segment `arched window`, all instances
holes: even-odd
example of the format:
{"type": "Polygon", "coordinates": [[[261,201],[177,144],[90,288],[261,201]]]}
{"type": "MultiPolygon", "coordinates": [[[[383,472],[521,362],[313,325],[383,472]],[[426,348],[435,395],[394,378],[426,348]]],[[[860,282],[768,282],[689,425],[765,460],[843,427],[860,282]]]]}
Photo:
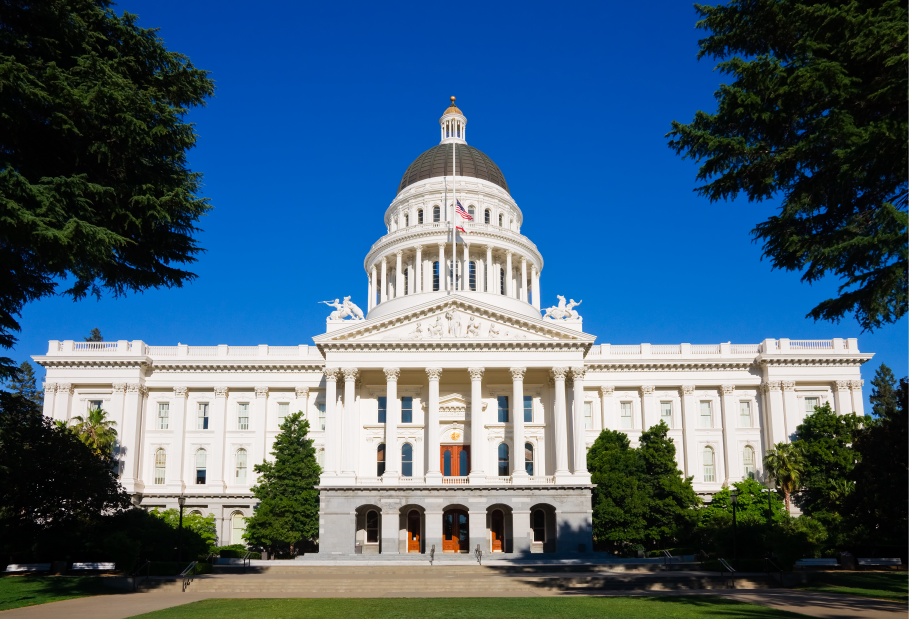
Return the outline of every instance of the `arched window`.
{"type": "Polygon", "coordinates": [[[500,289],[499,294],[505,295],[505,272],[504,268],[500,268],[500,289]]]}
{"type": "Polygon", "coordinates": [[[241,544],[245,545],[243,538],[245,532],[246,520],[242,513],[236,511],[231,518],[232,529],[231,538],[231,544],[241,544]]]}
{"type": "Polygon", "coordinates": [[[238,485],[245,485],[247,477],[247,454],[246,450],[241,448],[236,451],[236,466],[235,483],[238,485]]]}
{"type": "Polygon", "coordinates": [[[465,476],[469,473],[468,464],[468,454],[466,450],[462,449],[459,454],[459,471],[461,476],[465,476]]]}
{"type": "Polygon", "coordinates": [[[703,453],[703,470],[704,482],[714,482],[716,478],[714,456],[714,450],[710,447],[705,447],[703,453]]]}
{"type": "Polygon", "coordinates": [[[545,513],[541,508],[533,511],[531,518],[531,526],[533,533],[533,543],[541,543],[545,542],[545,513]]]}
{"type": "Polygon", "coordinates": [[[384,474],[386,461],[385,454],[385,445],[386,444],[382,443],[377,446],[377,470],[377,476],[380,477],[384,474]]]}
{"type": "Polygon", "coordinates": [[[155,476],[154,474],[155,484],[165,484],[166,459],[166,452],[163,448],[159,448],[155,454],[155,476]]]}
{"type": "Polygon", "coordinates": [[[498,476],[509,476],[509,451],[507,443],[500,443],[498,447],[498,476]]]}
{"type": "Polygon", "coordinates": [[[477,265],[476,261],[469,261],[469,291],[477,291],[477,265]]]}
{"type": "Polygon", "coordinates": [[[433,282],[432,286],[433,291],[439,291],[440,281],[440,265],[439,261],[435,261],[432,268],[433,282]]]}
{"type": "Polygon", "coordinates": [[[417,224],[423,224],[424,222],[423,209],[418,209],[417,214],[417,224]]]}
{"type": "Polygon", "coordinates": [[[490,224],[491,222],[491,213],[489,209],[485,209],[484,214],[484,223],[486,224],[490,224]]]}
{"type": "Polygon", "coordinates": [[[441,211],[440,206],[434,206],[433,209],[433,222],[440,222],[441,220],[441,211]]]}
{"type": "Polygon", "coordinates": [[[409,226],[409,214],[405,214],[404,217],[404,226],[407,227],[409,226]]]}
{"type": "Polygon", "coordinates": [[[534,476],[534,449],[532,443],[525,443],[525,467],[526,471],[529,476],[534,476]]]}
{"type": "Polygon", "coordinates": [[[405,443],[402,447],[401,451],[402,473],[403,477],[413,477],[413,448],[409,443],[405,443]]]}
{"type": "Polygon", "coordinates": [[[189,513],[189,515],[201,516],[199,517],[203,516],[202,512],[198,510],[194,510],[189,513]]]}
{"type": "Polygon", "coordinates": [[[475,220],[476,215],[475,208],[474,206],[468,206],[468,213],[471,217],[472,220],[475,220]]]}
{"type": "Polygon", "coordinates": [[[446,449],[443,453],[443,476],[450,477],[452,472],[452,456],[450,450],[446,449]]]}
{"type": "Polygon", "coordinates": [[[743,452],[744,476],[746,478],[754,479],[755,475],[755,458],[754,449],[750,446],[745,446],[743,452]]]}
{"type": "Polygon", "coordinates": [[[196,479],[196,485],[203,485],[206,483],[207,463],[207,450],[199,448],[195,455],[196,479]]]}
{"type": "Polygon", "coordinates": [[[366,515],[366,543],[371,544],[379,544],[379,516],[377,511],[373,510],[369,510],[366,515]]]}
{"type": "Polygon", "coordinates": [[[319,466],[324,469],[325,463],[325,452],[324,448],[319,448],[316,453],[316,459],[319,466]]]}
{"type": "Polygon", "coordinates": [[[498,219],[498,224],[500,227],[504,225],[503,224],[504,219],[503,214],[499,214],[498,219]]]}

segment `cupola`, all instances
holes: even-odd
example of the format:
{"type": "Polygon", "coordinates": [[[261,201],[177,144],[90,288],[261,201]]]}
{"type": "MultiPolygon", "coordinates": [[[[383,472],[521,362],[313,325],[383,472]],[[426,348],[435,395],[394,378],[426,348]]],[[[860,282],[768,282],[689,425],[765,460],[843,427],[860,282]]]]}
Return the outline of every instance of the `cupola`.
{"type": "Polygon", "coordinates": [[[461,111],[455,104],[455,96],[451,96],[451,103],[450,107],[446,109],[440,120],[441,132],[441,139],[440,144],[455,143],[462,144],[466,144],[466,118],[461,111]]]}

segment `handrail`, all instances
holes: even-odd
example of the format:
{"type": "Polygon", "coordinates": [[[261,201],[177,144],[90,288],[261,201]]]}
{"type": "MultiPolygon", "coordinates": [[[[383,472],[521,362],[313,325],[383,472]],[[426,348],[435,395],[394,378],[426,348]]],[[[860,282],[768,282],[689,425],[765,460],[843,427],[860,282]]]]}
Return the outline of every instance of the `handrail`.
{"type": "Polygon", "coordinates": [[[664,564],[672,564],[673,560],[675,559],[668,550],[661,550],[664,556],[664,564]]]}
{"type": "Polygon", "coordinates": [[[242,560],[243,560],[243,568],[245,574],[247,570],[247,567],[251,565],[250,557],[252,553],[251,552],[247,552],[244,556],[242,560]]]}
{"type": "Polygon", "coordinates": [[[731,588],[735,590],[735,569],[731,567],[725,559],[719,558],[718,560],[722,567],[721,572],[722,577],[726,572],[729,572],[732,584],[731,588]]]}
{"type": "Polygon", "coordinates": [[[431,547],[430,553],[430,564],[432,565],[434,561],[435,547],[434,543],[431,547]]]}
{"type": "Polygon", "coordinates": [[[193,581],[193,577],[194,569],[199,561],[194,561],[189,564],[189,566],[180,573],[179,576],[182,580],[182,589],[184,593],[188,585],[193,581]]]}
{"type": "Polygon", "coordinates": [[[765,563],[765,572],[770,578],[771,574],[771,566],[774,572],[779,572],[779,578],[781,587],[785,587],[784,580],[784,574],[783,570],[768,557],[765,557],[764,561],[765,563]]]}
{"type": "Polygon", "coordinates": [[[481,558],[482,560],[482,551],[480,547],[480,544],[477,544],[475,552],[475,555],[478,562],[478,564],[482,565],[481,558]]]}
{"type": "Polygon", "coordinates": [[[133,592],[136,592],[138,589],[138,580],[139,574],[142,569],[146,569],[146,580],[150,579],[150,567],[151,561],[146,559],[145,563],[140,566],[130,575],[133,579],[133,592]]]}

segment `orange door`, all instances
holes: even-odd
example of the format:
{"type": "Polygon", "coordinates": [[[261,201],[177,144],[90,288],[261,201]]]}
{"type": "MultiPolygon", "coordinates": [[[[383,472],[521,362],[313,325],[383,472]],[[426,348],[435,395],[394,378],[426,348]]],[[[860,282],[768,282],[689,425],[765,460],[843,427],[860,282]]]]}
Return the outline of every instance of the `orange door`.
{"type": "Polygon", "coordinates": [[[468,476],[470,464],[469,455],[469,446],[446,445],[440,447],[440,466],[443,476],[468,476]]]}
{"type": "Polygon", "coordinates": [[[491,522],[491,534],[492,552],[503,552],[504,526],[504,518],[502,510],[496,510],[492,513],[491,522]]]}
{"type": "Polygon", "coordinates": [[[408,513],[408,544],[407,553],[417,553],[421,552],[420,537],[420,525],[421,521],[419,511],[413,510],[408,513]]]}
{"type": "Polygon", "coordinates": [[[468,552],[469,536],[467,513],[462,510],[450,510],[443,513],[443,552],[448,553],[464,553],[468,552]]]}

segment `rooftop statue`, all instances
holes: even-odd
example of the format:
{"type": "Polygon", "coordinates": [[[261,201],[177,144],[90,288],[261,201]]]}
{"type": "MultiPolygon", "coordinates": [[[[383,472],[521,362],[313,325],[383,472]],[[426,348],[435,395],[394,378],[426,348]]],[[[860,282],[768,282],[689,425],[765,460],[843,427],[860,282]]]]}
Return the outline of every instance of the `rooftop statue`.
{"type": "Polygon", "coordinates": [[[351,296],[345,296],[342,304],[337,297],[333,302],[325,301],[319,302],[335,308],[335,311],[332,311],[328,319],[331,320],[342,320],[346,318],[350,318],[354,320],[363,320],[364,316],[362,310],[350,300],[351,296]]]}
{"type": "Polygon", "coordinates": [[[580,315],[574,308],[582,303],[582,301],[575,302],[572,298],[567,304],[565,297],[561,295],[557,295],[559,302],[558,306],[553,306],[545,310],[544,318],[557,319],[579,319],[580,315]]]}

